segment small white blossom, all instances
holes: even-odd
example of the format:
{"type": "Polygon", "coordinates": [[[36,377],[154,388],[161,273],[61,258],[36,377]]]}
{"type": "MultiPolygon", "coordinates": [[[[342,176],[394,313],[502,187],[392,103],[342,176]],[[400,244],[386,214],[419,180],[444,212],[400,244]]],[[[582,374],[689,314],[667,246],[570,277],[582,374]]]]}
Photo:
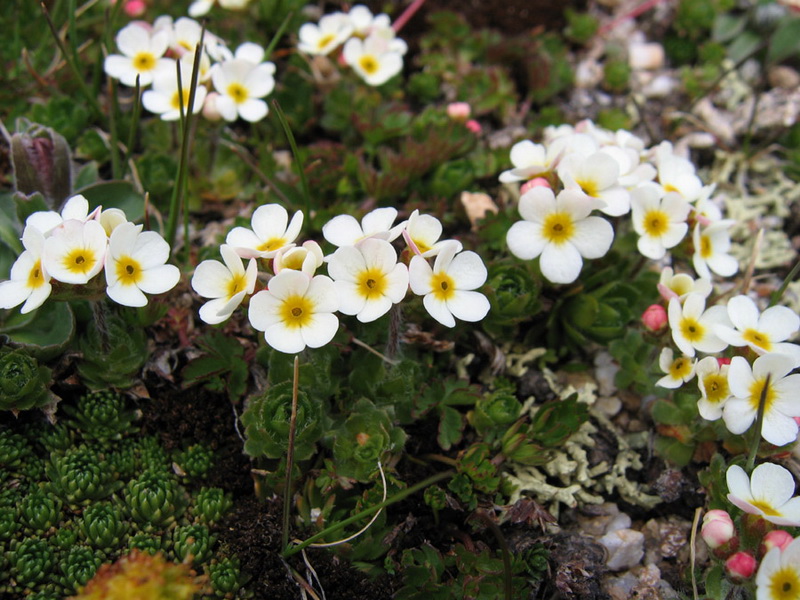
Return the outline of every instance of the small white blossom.
{"type": "Polygon", "coordinates": [[[51,236],[46,238],[44,245],[43,262],[45,268],[52,278],[65,283],[76,284],[85,284],[102,270],[108,241],[103,227],[97,220],[82,221],[70,219],[54,230],[51,236]]]}
{"type": "Polygon", "coordinates": [[[657,286],[660,295],[664,300],[668,301],[673,298],[677,298],[683,301],[691,293],[695,293],[700,294],[703,298],[707,298],[711,293],[713,288],[710,279],[704,278],[693,279],[690,275],[683,273],[675,274],[671,267],[664,267],[661,272],[659,282],[657,286]]]}
{"type": "Polygon", "coordinates": [[[275,274],[285,269],[301,271],[310,277],[313,277],[316,271],[324,262],[324,255],[321,248],[317,242],[310,240],[305,242],[300,246],[288,245],[281,248],[274,254],[272,267],[275,274]]]}
{"type": "MultiPolygon", "coordinates": [[[[152,89],[145,91],[142,95],[142,106],[152,113],[160,115],[162,120],[168,121],[179,120],[182,109],[184,114],[189,114],[189,101],[192,76],[192,65],[183,61],[179,61],[181,73],[180,94],[179,89],[177,72],[171,72],[165,71],[158,73],[154,76],[152,89]]],[[[204,86],[198,85],[195,90],[192,114],[197,114],[202,108],[208,91],[204,86]]]]}
{"type": "Polygon", "coordinates": [[[219,95],[215,97],[215,108],[226,121],[234,121],[238,116],[249,122],[256,122],[264,118],[268,112],[268,105],[262,98],[271,93],[275,85],[274,75],[275,65],[269,61],[257,64],[243,58],[234,58],[217,64],[211,70],[211,79],[215,89],[219,95]]]}
{"type": "Polygon", "coordinates": [[[410,216],[403,231],[403,236],[411,251],[426,258],[434,256],[439,252],[443,245],[452,240],[439,240],[442,232],[442,224],[437,218],[431,215],[421,214],[415,209],[410,216]]]}
{"type": "Polygon", "coordinates": [[[668,318],[674,342],[685,355],[693,357],[697,351],[709,353],[715,353],[723,350],[729,345],[716,335],[714,327],[718,324],[730,324],[725,307],[719,306],[713,306],[705,311],[705,299],[701,294],[689,293],[682,306],[679,299],[673,297],[668,303],[668,318]]]}
{"type": "Polygon", "coordinates": [[[111,299],[120,304],[135,307],[145,306],[147,302],[146,294],[160,294],[172,289],[180,280],[180,272],[176,266],[166,264],[170,250],[168,243],[157,233],[152,231],[142,232],[142,226],[127,222],[115,228],[109,240],[109,245],[105,260],[105,275],[107,283],[107,293],[111,299]]]}
{"type": "Polygon", "coordinates": [[[322,227],[323,237],[330,243],[338,247],[351,245],[356,245],[359,241],[372,237],[383,239],[390,242],[400,236],[406,224],[405,222],[398,225],[393,225],[397,215],[397,210],[391,207],[376,209],[366,214],[360,223],[353,217],[349,215],[337,215],[322,227]]]}
{"type": "Polygon", "coordinates": [[[759,515],[766,520],[778,525],[789,526],[800,526],[800,497],[793,497],[795,489],[795,481],[790,471],[774,463],[763,463],[754,469],[750,478],[741,466],[733,465],[728,468],[726,476],[729,493],[727,499],[746,513],[759,515]]]}
{"type": "Polygon", "coordinates": [[[587,196],[600,201],[599,210],[610,216],[620,216],[628,213],[631,207],[630,193],[619,184],[619,166],[616,160],[603,151],[586,156],[572,154],[565,157],[558,165],[558,175],[567,190],[579,190],[587,196]]]}
{"type": "Polygon", "coordinates": [[[272,258],[280,249],[294,247],[294,241],[299,234],[303,223],[303,213],[299,211],[295,212],[290,223],[288,213],[284,207],[278,204],[269,204],[258,207],[253,214],[251,220],[252,230],[244,227],[236,227],[229,232],[226,238],[226,243],[236,249],[237,253],[244,258],[272,258]]]}
{"type": "Polygon", "coordinates": [[[244,299],[248,295],[254,292],[257,275],[257,267],[255,259],[251,259],[245,270],[241,257],[230,246],[223,244],[220,249],[224,264],[214,260],[206,260],[200,263],[197,267],[191,281],[191,286],[200,296],[211,299],[202,306],[199,312],[200,319],[209,324],[217,324],[227,320],[244,299]]]}
{"type": "Polygon", "coordinates": [[[37,229],[33,227],[26,227],[22,236],[22,242],[25,249],[12,266],[10,273],[10,280],[0,283],[0,308],[9,309],[24,303],[20,311],[23,315],[30,312],[42,305],[49,296],[52,289],[49,276],[42,263],[42,257],[45,240],[44,235],[37,229]]]}
{"type": "Polygon", "coordinates": [[[327,55],[348,39],[353,34],[353,27],[349,18],[341,12],[327,14],[320,19],[319,24],[307,23],[302,25],[298,33],[299,39],[298,50],[311,55],[327,55]]]}
{"type": "Polygon", "coordinates": [[[660,368],[666,375],[657,381],[655,385],[669,389],[676,389],[692,379],[695,375],[695,360],[685,356],[674,358],[674,354],[672,348],[663,348],[659,358],[659,364],[660,368]]]}
{"type": "Polygon", "coordinates": [[[169,47],[170,37],[169,32],[162,30],[152,32],[146,28],[135,23],[131,23],[119,31],[116,37],[116,43],[122,55],[113,54],[106,57],[104,63],[104,70],[109,76],[119,80],[122,84],[135,87],[137,76],[142,87],[149,85],[153,80],[155,74],[163,70],[170,70],[174,72],[175,66],[174,60],[163,57],[169,47]]]}
{"type": "Polygon", "coordinates": [[[722,417],[723,409],[727,401],[731,396],[727,378],[730,365],[722,364],[713,356],[706,356],[698,362],[695,369],[698,380],[698,386],[702,396],[698,401],[698,410],[702,418],[712,421],[717,420],[722,417]]]}
{"type": "Polygon", "coordinates": [[[418,255],[412,258],[409,268],[410,287],[415,294],[423,296],[423,304],[430,315],[439,322],[448,327],[455,327],[455,317],[464,321],[475,322],[484,318],[490,309],[489,301],[483,294],[474,291],[485,283],[488,271],[477,253],[469,251],[457,254],[459,246],[456,242],[449,242],[436,257],[432,269],[426,259],[418,255]]]}
{"type": "Polygon", "coordinates": [[[800,596],[800,538],[796,538],[783,550],[778,546],[771,548],[762,559],[756,577],[756,600],[797,600],[800,596]]]}
{"type": "Polygon", "coordinates": [[[363,40],[355,37],[348,40],[345,44],[343,51],[343,56],[346,63],[351,66],[362,79],[370,85],[375,86],[382,85],[401,71],[403,66],[402,54],[389,49],[389,45],[386,40],[373,35],[363,40]]]}
{"type": "Polygon", "coordinates": [[[679,244],[685,236],[688,230],[687,220],[691,207],[678,193],[668,193],[662,197],[656,187],[651,185],[645,185],[632,190],[631,195],[632,223],[636,232],[640,237],[637,242],[637,246],[642,255],[655,260],[659,260],[665,256],[666,250],[679,244]]]}
{"type": "Polygon", "coordinates": [[[725,277],[730,277],[738,271],[738,261],[728,253],[731,245],[729,230],[736,222],[732,220],[723,220],[712,223],[703,230],[698,222],[693,231],[693,241],[695,252],[692,259],[695,270],[699,276],[710,279],[712,271],[718,275],[725,277]]]}
{"type": "Polygon", "coordinates": [[[323,275],[317,275],[312,278],[307,277],[304,273],[292,270],[284,270],[270,280],[268,290],[260,291],[251,298],[248,314],[251,324],[256,330],[264,332],[266,342],[276,350],[286,353],[299,353],[307,347],[318,348],[330,342],[338,330],[339,322],[334,312],[340,307],[334,281],[323,275]]]}

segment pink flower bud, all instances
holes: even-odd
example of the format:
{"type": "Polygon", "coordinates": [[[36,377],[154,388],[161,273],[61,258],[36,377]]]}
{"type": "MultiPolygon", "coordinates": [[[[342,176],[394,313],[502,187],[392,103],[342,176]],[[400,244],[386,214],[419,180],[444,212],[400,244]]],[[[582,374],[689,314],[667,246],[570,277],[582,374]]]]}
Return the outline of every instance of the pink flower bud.
{"type": "Polygon", "coordinates": [[[772,530],[765,535],[759,548],[759,552],[762,556],[774,547],[778,547],[783,551],[794,539],[789,533],[783,530],[772,530]]]}
{"type": "Polygon", "coordinates": [[[479,122],[473,119],[469,119],[465,124],[466,128],[474,134],[478,134],[483,130],[479,122]]]}
{"type": "Polygon", "coordinates": [[[205,118],[211,121],[219,121],[222,117],[216,105],[216,101],[220,94],[216,92],[209,92],[206,97],[202,110],[202,113],[205,118]]]}
{"type": "Polygon", "coordinates": [[[551,188],[550,183],[544,178],[540,177],[536,177],[524,183],[520,188],[520,194],[523,194],[532,189],[536,187],[544,187],[551,188]]]}
{"type": "Polygon", "coordinates": [[[465,121],[471,116],[471,108],[469,104],[465,102],[452,102],[447,107],[447,113],[450,118],[457,121],[465,121]]]}
{"type": "Polygon", "coordinates": [[[701,530],[701,536],[710,549],[715,549],[728,543],[735,535],[735,528],[732,520],[726,511],[719,510],[711,510],[704,516],[703,523],[701,530]]]}
{"type": "Polygon", "coordinates": [[[663,305],[659,304],[653,304],[646,309],[642,315],[641,319],[643,324],[649,331],[656,332],[664,328],[667,324],[668,320],[667,313],[663,305]]]}
{"type": "Polygon", "coordinates": [[[127,15],[131,17],[137,17],[142,16],[145,12],[147,8],[147,4],[142,0],[129,0],[125,3],[124,10],[127,15]]]}
{"type": "Polygon", "coordinates": [[[727,357],[719,357],[718,356],[717,361],[720,367],[731,364],[731,358],[727,357]]]}
{"type": "Polygon", "coordinates": [[[732,555],[725,563],[725,568],[729,576],[734,580],[742,581],[751,578],[756,569],[756,560],[752,555],[746,552],[741,551],[732,555]]]}

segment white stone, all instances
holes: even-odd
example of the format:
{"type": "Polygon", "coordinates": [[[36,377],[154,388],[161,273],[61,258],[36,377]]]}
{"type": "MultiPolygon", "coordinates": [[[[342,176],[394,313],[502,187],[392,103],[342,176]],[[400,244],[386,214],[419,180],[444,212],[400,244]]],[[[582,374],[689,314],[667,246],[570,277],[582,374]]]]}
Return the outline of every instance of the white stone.
{"type": "Polygon", "coordinates": [[[620,529],[610,532],[603,536],[599,541],[608,551],[608,557],[605,565],[611,570],[618,571],[631,568],[639,564],[644,554],[644,534],[638,531],[631,529],[620,529]]]}

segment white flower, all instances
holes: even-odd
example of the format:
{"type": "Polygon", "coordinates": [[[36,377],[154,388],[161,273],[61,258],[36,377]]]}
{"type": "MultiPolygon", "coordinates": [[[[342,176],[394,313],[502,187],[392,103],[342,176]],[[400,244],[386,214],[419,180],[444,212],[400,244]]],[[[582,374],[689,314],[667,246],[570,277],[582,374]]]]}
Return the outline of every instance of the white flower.
{"type": "Polygon", "coordinates": [[[721,220],[711,224],[703,230],[698,222],[693,231],[693,240],[695,251],[693,258],[693,264],[696,272],[702,277],[711,279],[711,271],[721,276],[726,277],[732,276],[738,269],[738,261],[728,253],[731,246],[729,230],[736,222],[732,220],[721,220]]]}
{"type": "Polygon", "coordinates": [[[419,210],[415,209],[410,216],[403,231],[403,237],[414,254],[420,255],[426,258],[434,256],[439,252],[443,245],[449,242],[450,240],[439,241],[442,231],[442,224],[437,218],[431,215],[420,214],[419,210]]]}
{"type": "Polygon", "coordinates": [[[255,288],[257,273],[257,265],[254,259],[250,260],[245,271],[241,257],[229,246],[224,244],[219,248],[225,265],[215,260],[206,260],[200,263],[197,267],[191,281],[191,286],[200,296],[212,299],[202,306],[199,312],[200,319],[209,324],[218,324],[228,319],[233,312],[241,303],[246,295],[252,294],[255,288]]]}
{"type": "Polygon", "coordinates": [[[256,64],[247,59],[239,58],[235,58],[216,64],[211,70],[211,80],[218,94],[215,101],[215,108],[226,121],[234,121],[238,117],[250,122],[256,122],[264,118],[268,112],[267,103],[261,99],[271,93],[275,85],[274,75],[275,65],[270,62],[256,64]]]}
{"type": "MultiPolygon", "coordinates": [[[[196,0],[189,6],[188,13],[191,17],[199,17],[208,13],[215,3],[216,0],[196,0]]],[[[249,4],[250,0],[218,0],[220,7],[232,10],[243,10],[249,4]]]]}
{"type": "Polygon", "coordinates": [[[377,239],[365,239],[356,246],[344,246],[337,249],[329,259],[328,272],[334,281],[340,302],[339,311],[348,315],[356,315],[360,322],[371,322],[388,312],[392,305],[398,303],[405,297],[409,283],[408,268],[403,264],[397,262],[397,253],[388,241],[377,239]]]}
{"type": "Polygon", "coordinates": [[[142,226],[128,222],[115,228],[109,240],[109,245],[105,260],[105,274],[107,285],[107,293],[111,299],[120,304],[128,306],[138,307],[147,305],[147,299],[144,293],[155,294],[163,293],[173,288],[180,280],[180,272],[176,266],[165,264],[169,257],[170,248],[168,244],[158,233],[150,231],[142,232],[142,226]]]}
{"type": "MultiPolygon", "coordinates": [[[[165,71],[158,73],[154,76],[152,89],[145,91],[142,95],[142,106],[152,113],[160,115],[163,121],[179,120],[182,104],[184,115],[189,113],[189,101],[192,78],[192,64],[179,60],[181,75],[181,88],[179,92],[177,72],[171,72],[165,71]]],[[[207,90],[204,86],[198,85],[195,90],[192,114],[198,113],[201,109],[206,98],[207,90]]]]}
{"type": "Polygon", "coordinates": [[[800,526],[800,497],[792,497],[795,490],[795,483],[791,472],[781,466],[771,463],[763,463],[754,469],[750,478],[740,466],[734,465],[728,468],[726,477],[729,493],[727,499],[746,513],[759,515],[766,520],[778,525],[789,526],[800,526]]]}
{"type": "Polygon", "coordinates": [[[783,550],[778,546],[771,548],[762,559],[756,577],[756,600],[800,600],[800,538],[796,538],[783,550]]]}
{"type": "Polygon", "coordinates": [[[400,236],[405,226],[405,222],[392,226],[397,216],[397,210],[391,207],[374,209],[365,215],[360,224],[355,218],[349,215],[337,215],[322,227],[323,237],[329,242],[337,247],[355,245],[360,241],[367,238],[374,237],[391,242],[400,236]]]}
{"type": "Polygon", "coordinates": [[[600,151],[588,156],[573,154],[565,157],[560,163],[558,169],[558,175],[567,190],[579,190],[591,198],[599,200],[603,203],[598,209],[610,216],[620,216],[630,212],[630,193],[619,184],[619,165],[616,160],[604,152],[600,151]]]}
{"type": "Polygon", "coordinates": [[[698,402],[698,410],[702,418],[710,421],[717,420],[722,417],[723,409],[727,400],[731,397],[728,382],[728,375],[729,365],[721,364],[714,356],[706,356],[698,362],[695,369],[698,380],[698,386],[702,395],[698,402]]]}
{"type": "Polygon", "coordinates": [[[524,220],[513,224],[507,234],[507,243],[511,252],[519,258],[529,260],[541,255],[540,266],[543,276],[555,283],[570,283],[577,279],[583,264],[582,258],[598,258],[606,254],[613,240],[613,227],[601,217],[589,216],[594,204],[580,192],[564,190],[556,198],[550,188],[537,187],[528,191],[520,198],[519,211],[524,220]]]}
{"type": "Polygon", "coordinates": [[[65,283],[76,284],[85,284],[102,270],[108,241],[104,228],[97,220],[82,222],[71,218],[54,230],[51,236],[46,239],[44,244],[43,263],[46,270],[52,278],[65,283]]]}
{"type": "Polygon", "coordinates": [[[113,54],[106,57],[104,63],[104,70],[109,76],[119,80],[122,84],[135,87],[137,74],[142,87],[149,85],[153,80],[154,75],[161,70],[175,70],[174,61],[163,57],[168,48],[170,40],[169,32],[162,30],[152,32],[142,26],[135,23],[131,23],[119,31],[116,37],[116,43],[122,55],[113,54]]]}
{"type": "Polygon", "coordinates": [[[353,26],[348,17],[340,12],[324,15],[317,24],[309,23],[302,25],[298,33],[299,39],[298,50],[307,54],[316,55],[327,55],[351,36],[353,32],[353,26]]]}
{"type": "Polygon", "coordinates": [[[403,66],[403,59],[400,53],[389,50],[387,41],[374,35],[362,40],[354,37],[348,40],[345,44],[343,51],[343,56],[346,63],[351,66],[362,79],[370,85],[375,86],[381,85],[400,72],[403,66]]]}
{"type": "Polygon", "coordinates": [[[593,138],[584,134],[577,134],[570,128],[564,134],[553,138],[546,145],[536,144],[529,140],[525,140],[512,145],[510,159],[515,168],[500,173],[499,180],[504,183],[523,181],[546,175],[554,171],[563,157],[575,153],[585,156],[595,152],[598,147],[593,138]]]}
{"type": "Polygon", "coordinates": [[[800,367],[800,346],[783,342],[800,330],[800,317],[792,310],[783,306],[775,306],[768,308],[760,314],[755,302],[747,296],[740,295],[730,299],[727,306],[730,319],[734,327],[720,326],[716,329],[717,335],[731,345],[737,347],[748,346],[759,355],[770,352],[785,354],[793,359],[794,368],[800,367]]]}
{"type": "Polygon", "coordinates": [[[723,410],[723,419],[729,431],[735,434],[741,434],[748,430],[756,418],[761,399],[764,398],[764,408],[761,435],[764,440],[776,446],[782,446],[793,442],[797,439],[798,425],[793,417],[800,417],[800,402],[797,397],[797,391],[800,386],[800,374],[789,375],[793,368],[792,358],[782,354],[769,353],[758,357],[751,366],[745,358],[737,356],[732,359],[728,373],[728,381],[732,397],[727,401],[723,410]]]}
{"type": "Polygon", "coordinates": [[[692,379],[695,375],[695,361],[685,356],[674,358],[673,349],[664,347],[659,358],[659,365],[661,369],[666,375],[657,381],[655,385],[669,389],[676,389],[692,379]]]}
{"type": "Polygon", "coordinates": [[[49,276],[42,263],[42,257],[45,240],[44,235],[37,229],[33,227],[26,227],[22,236],[22,242],[25,249],[12,266],[10,273],[10,280],[0,283],[0,308],[9,309],[24,303],[20,311],[23,315],[30,312],[42,305],[50,294],[52,289],[49,276]]]}
{"type": "Polygon", "coordinates": [[[487,275],[486,267],[476,253],[467,251],[457,255],[459,244],[453,241],[446,245],[436,257],[433,268],[429,264],[425,258],[417,255],[412,258],[409,268],[410,287],[415,294],[423,296],[423,304],[430,315],[439,322],[448,327],[455,327],[455,317],[465,321],[474,322],[483,319],[491,307],[485,295],[474,291],[486,281],[487,275]]]}
{"type": "Polygon", "coordinates": [[[692,162],[684,158],[675,155],[671,143],[663,141],[655,150],[655,158],[658,174],[658,181],[665,192],[677,192],[688,202],[693,202],[700,196],[703,187],[701,181],[695,173],[695,168],[692,162]]]}
{"type": "Polygon", "coordinates": [[[234,248],[239,255],[245,258],[273,258],[279,249],[291,247],[299,234],[303,223],[303,213],[299,211],[295,212],[290,223],[287,210],[279,204],[269,204],[258,207],[253,214],[251,220],[252,230],[242,227],[236,227],[229,232],[226,238],[226,243],[234,248]]]}
{"type": "Polygon", "coordinates": [[[318,275],[310,279],[302,272],[291,270],[284,270],[270,280],[268,289],[257,293],[251,299],[248,314],[252,326],[257,330],[264,332],[266,342],[276,350],[286,353],[297,353],[308,347],[317,348],[327,344],[335,335],[339,325],[338,319],[334,313],[339,306],[335,285],[331,279],[323,275],[318,275]]]}
{"type": "Polygon", "coordinates": [[[309,277],[313,277],[316,271],[324,262],[324,256],[321,248],[317,242],[309,240],[303,243],[302,246],[284,246],[274,254],[272,267],[275,274],[285,269],[301,271],[309,277]]]}
{"type": "Polygon", "coordinates": [[[646,185],[634,189],[631,193],[631,204],[633,225],[636,232],[640,236],[637,242],[637,246],[642,255],[655,260],[659,260],[665,256],[666,250],[675,246],[684,238],[688,230],[686,220],[691,209],[690,205],[682,199],[681,195],[674,193],[667,193],[662,199],[656,186],[646,185]]]}
{"type": "Polygon", "coordinates": [[[674,342],[683,353],[694,358],[696,350],[707,353],[717,353],[729,346],[715,334],[715,326],[719,324],[730,324],[725,307],[719,306],[713,306],[705,311],[705,299],[702,295],[695,293],[689,293],[682,306],[679,299],[673,297],[668,303],[668,318],[674,342]]]}
{"type": "Polygon", "coordinates": [[[30,215],[26,220],[26,227],[34,227],[47,237],[58,227],[68,220],[76,220],[84,222],[88,220],[97,218],[101,211],[100,206],[90,213],[88,201],[83,195],[78,194],[67,199],[62,209],[60,214],[54,211],[38,211],[30,215]]]}
{"type": "Polygon", "coordinates": [[[675,274],[671,267],[664,267],[661,272],[659,282],[657,286],[660,295],[664,300],[668,301],[672,298],[679,298],[682,302],[689,293],[696,293],[706,298],[712,293],[712,285],[710,279],[706,278],[699,278],[695,281],[690,275],[682,273],[675,274]]]}

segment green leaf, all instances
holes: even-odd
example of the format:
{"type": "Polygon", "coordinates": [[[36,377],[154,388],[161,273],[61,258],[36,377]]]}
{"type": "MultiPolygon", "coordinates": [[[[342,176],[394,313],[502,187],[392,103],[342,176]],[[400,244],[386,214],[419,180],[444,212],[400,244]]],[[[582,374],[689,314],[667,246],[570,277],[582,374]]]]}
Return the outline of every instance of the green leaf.
{"type": "Polygon", "coordinates": [[[90,161],[83,166],[78,172],[75,179],[75,188],[78,189],[85,188],[98,182],[99,176],[98,165],[96,161],[90,161]]]}
{"type": "Polygon", "coordinates": [[[45,200],[44,196],[38,192],[28,195],[18,192],[13,195],[13,199],[16,206],[17,218],[23,224],[32,213],[40,211],[47,211],[50,209],[45,200]]]}
{"type": "Polygon", "coordinates": [[[800,49],[800,17],[783,21],[770,38],[767,54],[767,63],[778,63],[797,54],[800,49]]]}
{"type": "MultiPolygon", "coordinates": [[[[16,216],[15,207],[11,194],[2,194],[0,197],[0,241],[11,249],[18,255],[23,251],[23,247],[20,241],[20,227],[16,216]]],[[[5,276],[5,270],[2,275],[5,276]]]]}
{"type": "Polygon", "coordinates": [[[448,451],[453,445],[459,443],[462,437],[462,432],[465,426],[464,417],[459,411],[451,407],[445,406],[439,406],[440,419],[439,430],[437,440],[441,448],[448,451]]]}
{"type": "Polygon", "coordinates": [[[129,221],[136,222],[144,217],[144,197],[138,193],[130,182],[124,181],[109,181],[92,184],[78,190],[74,193],[84,195],[89,203],[90,209],[101,205],[104,209],[111,208],[117,208],[124,211],[129,221]]]}
{"type": "Polygon", "coordinates": [[[733,39],[743,31],[747,23],[747,19],[746,15],[736,15],[729,13],[724,13],[716,16],[713,26],[712,35],[712,39],[718,42],[727,42],[733,39]]]}
{"type": "Polygon", "coordinates": [[[12,342],[24,348],[33,356],[39,360],[46,361],[63,352],[75,333],[75,318],[69,304],[62,302],[51,302],[25,316],[18,312],[12,313],[0,326],[0,333],[7,337],[12,342]]]}
{"type": "Polygon", "coordinates": [[[681,467],[686,466],[690,462],[694,452],[694,446],[685,444],[674,438],[663,436],[657,436],[655,443],[655,449],[657,453],[665,459],[681,467]]]}

